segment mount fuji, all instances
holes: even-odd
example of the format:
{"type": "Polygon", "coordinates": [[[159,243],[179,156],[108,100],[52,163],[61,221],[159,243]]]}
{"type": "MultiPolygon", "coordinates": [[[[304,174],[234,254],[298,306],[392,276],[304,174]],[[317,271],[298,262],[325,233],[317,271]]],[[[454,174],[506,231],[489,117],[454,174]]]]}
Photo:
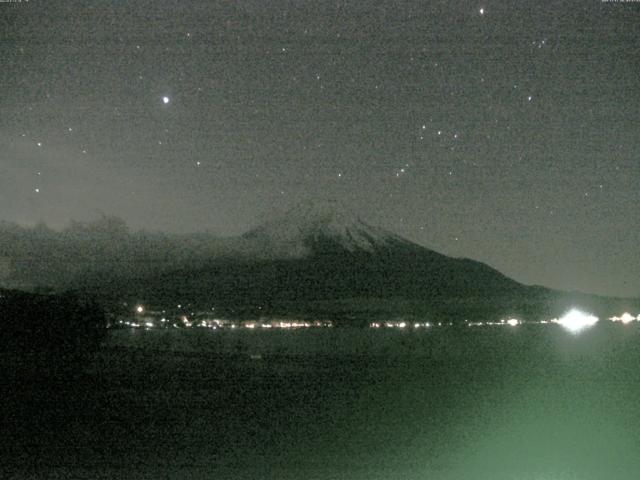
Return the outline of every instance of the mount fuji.
{"type": "MultiPolygon", "coordinates": [[[[343,319],[353,321],[401,315],[425,319],[452,321],[465,319],[494,320],[508,316],[530,319],[550,318],[577,304],[601,315],[614,314],[636,301],[557,291],[538,286],[523,285],[485,264],[470,259],[449,257],[407,240],[389,231],[370,225],[348,209],[335,202],[312,203],[308,201],[238,237],[219,238],[204,234],[176,236],[128,233],[121,223],[115,222],[117,233],[104,226],[80,229],[79,235],[62,232],[64,242],[51,231],[40,231],[29,237],[29,251],[14,252],[15,259],[5,257],[5,271],[11,270],[7,265],[22,265],[24,272],[34,271],[20,278],[23,284],[40,280],[39,288],[55,286],[87,292],[113,305],[128,301],[161,306],[182,304],[235,316],[288,316],[343,319]],[[36,255],[40,250],[48,253],[40,260],[36,255]],[[56,249],[65,244],[64,252],[56,249]]],[[[1,230],[0,240],[8,238],[1,230]]],[[[11,237],[17,239],[15,227],[11,237]]]]}
{"type": "Polygon", "coordinates": [[[470,259],[449,257],[409,241],[384,229],[370,225],[342,205],[334,202],[300,204],[283,215],[229,241],[224,255],[208,259],[198,266],[174,270],[167,274],[144,278],[129,283],[128,298],[160,304],[170,302],[187,303],[200,307],[215,306],[216,311],[249,317],[275,315],[347,319],[354,322],[399,315],[453,321],[465,319],[492,320],[516,315],[520,318],[539,319],[561,313],[576,303],[604,312],[610,304],[595,296],[560,292],[537,286],[527,286],[509,278],[487,265],[470,259]]]}

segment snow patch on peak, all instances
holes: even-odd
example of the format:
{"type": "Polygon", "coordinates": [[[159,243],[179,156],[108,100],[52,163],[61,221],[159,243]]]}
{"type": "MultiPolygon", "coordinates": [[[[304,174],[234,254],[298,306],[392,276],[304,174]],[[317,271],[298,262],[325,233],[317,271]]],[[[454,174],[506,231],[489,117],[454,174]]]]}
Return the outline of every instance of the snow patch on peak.
{"type": "Polygon", "coordinates": [[[362,221],[358,216],[339,202],[327,201],[323,202],[304,202],[289,210],[286,214],[251,231],[243,236],[246,240],[250,240],[258,242],[265,253],[270,256],[303,256],[311,253],[313,244],[320,241],[330,241],[347,250],[352,252],[360,250],[371,252],[380,247],[385,247],[390,241],[399,240],[396,236],[380,228],[371,226],[362,221]]]}

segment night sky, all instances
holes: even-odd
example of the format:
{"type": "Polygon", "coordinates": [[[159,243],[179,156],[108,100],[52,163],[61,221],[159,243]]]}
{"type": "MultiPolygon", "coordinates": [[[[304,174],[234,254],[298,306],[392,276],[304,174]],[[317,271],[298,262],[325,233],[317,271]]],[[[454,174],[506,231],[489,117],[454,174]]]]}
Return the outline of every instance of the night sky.
{"type": "Polygon", "coordinates": [[[173,232],[209,231],[221,235],[238,234],[304,200],[337,199],[369,221],[443,253],[482,260],[520,281],[567,289],[618,295],[640,295],[640,79],[640,3],[485,1],[268,1],[204,2],[145,0],[126,2],[24,1],[0,5],[0,219],[27,225],[43,222],[62,229],[71,219],[89,220],[103,213],[122,216],[133,229],[173,232]]]}

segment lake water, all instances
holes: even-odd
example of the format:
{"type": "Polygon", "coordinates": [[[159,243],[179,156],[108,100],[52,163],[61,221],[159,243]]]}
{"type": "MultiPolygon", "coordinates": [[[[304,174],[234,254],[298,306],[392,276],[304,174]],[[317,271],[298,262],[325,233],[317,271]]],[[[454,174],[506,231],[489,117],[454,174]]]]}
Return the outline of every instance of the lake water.
{"type": "Polygon", "coordinates": [[[516,327],[442,328],[416,331],[329,329],[290,331],[114,331],[108,345],[88,367],[78,385],[62,386],[56,409],[44,398],[42,418],[26,423],[5,451],[3,478],[242,479],[491,479],[546,480],[637,479],[640,474],[640,324],[614,325],[607,322],[575,335],[556,325],[521,325],[516,327]]]}

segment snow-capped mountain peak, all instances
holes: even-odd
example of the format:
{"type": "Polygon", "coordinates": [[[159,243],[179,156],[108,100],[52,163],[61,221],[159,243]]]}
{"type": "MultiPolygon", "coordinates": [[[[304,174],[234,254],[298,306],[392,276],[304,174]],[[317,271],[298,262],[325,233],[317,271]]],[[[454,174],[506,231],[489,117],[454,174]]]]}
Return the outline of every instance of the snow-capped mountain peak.
{"type": "Polygon", "coordinates": [[[353,252],[358,250],[372,252],[377,248],[383,247],[393,240],[397,240],[396,236],[380,228],[371,226],[366,223],[350,210],[340,203],[331,201],[323,202],[306,202],[299,204],[283,215],[256,228],[243,236],[245,240],[259,243],[261,249],[271,257],[274,253],[278,256],[292,256],[296,257],[311,253],[314,244],[321,242],[330,242],[346,250],[353,252]]]}

